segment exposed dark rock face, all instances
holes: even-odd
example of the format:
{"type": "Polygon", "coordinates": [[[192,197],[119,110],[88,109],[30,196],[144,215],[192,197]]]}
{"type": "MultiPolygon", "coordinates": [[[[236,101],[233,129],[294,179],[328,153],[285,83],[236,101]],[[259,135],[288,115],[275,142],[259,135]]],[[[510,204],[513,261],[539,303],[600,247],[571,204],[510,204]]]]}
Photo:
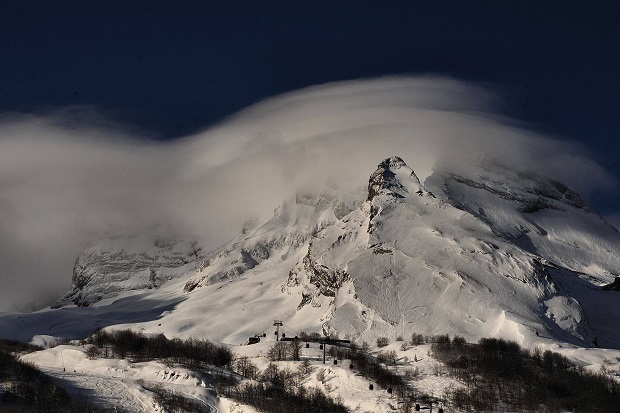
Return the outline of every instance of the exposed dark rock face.
{"type": "Polygon", "coordinates": [[[368,195],[367,200],[372,201],[379,193],[383,191],[391,196],[395,198],[404,198],[409,192],[411,188],[406,188],[403,184],[403,180],[397,176],[397,171],[407,176],[407,178],[416,184],[415,192],[419,195],[429,192],[424,190],[413,170],[410,169],[400,157],[394,156],[383,161],[378,165],[378,169],[370,176],[368,187],[368,195]]]}
{"type": "Polygon", "coordinates": [[[305,270],[310,275],[309,280],[312,285],[316,286],[321,295],[331,297],[335,297],[338,290],[349,278],[349,276],[345,270],[335,270],[313,261],[313,257],[310,250],[303,260],[305,270]]]}
{"type": "Polygon", "coordinates": [[[85,250],[77,259],[74,267],[71,290],[51,307],[58,308],[66,305],[89,306],[103,299],[112,297],[126,291],[155,288],[170,280],[183,275],[189,270],[189,265],[202,261],[202,248],[198,242],[179,242],[175,240],[166,240],[156,239],[149,242],[139,241],[119,241],[119,246],[109,245],[105,242],[85,250]]]}
{"type": "Polygon", "coordinates": [[[606,285],[602,287],[603,290],[616,291],[620,291],[620,277],[616,277],[614,281],[610,284],[606,285]]]}

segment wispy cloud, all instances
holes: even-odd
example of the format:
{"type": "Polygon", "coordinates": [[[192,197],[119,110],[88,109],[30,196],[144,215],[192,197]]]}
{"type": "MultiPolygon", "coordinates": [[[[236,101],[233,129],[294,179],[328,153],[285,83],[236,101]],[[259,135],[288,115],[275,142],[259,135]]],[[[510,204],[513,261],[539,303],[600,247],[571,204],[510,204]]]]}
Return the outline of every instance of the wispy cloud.
{"type": "Polygon", "coordinates": [[[204,132],[170,142],[152,142],[90,110],[79,107],[42,115],[4,114],[0,119],[0,311],[35,301],[46,302],[68,290],[74,260],[82,248],[99,238],[141,233],[198,236],[213,248],[237,233],[247,216],[264,216],[300,188],[319,188],[328,182],[346,189],[363,186],[381,159],[397,154],[405,159],[423,180],[437,162],[474,161],[485,154],[556,177],[580,192],[610,190],[616,184],[603,168],[584,155],[580,146],[547,138],[493,112],[498,101],[491,92],[473,85],[444,78],[396,77],[336,83],[310,88],[265,101],[204,132]]]}

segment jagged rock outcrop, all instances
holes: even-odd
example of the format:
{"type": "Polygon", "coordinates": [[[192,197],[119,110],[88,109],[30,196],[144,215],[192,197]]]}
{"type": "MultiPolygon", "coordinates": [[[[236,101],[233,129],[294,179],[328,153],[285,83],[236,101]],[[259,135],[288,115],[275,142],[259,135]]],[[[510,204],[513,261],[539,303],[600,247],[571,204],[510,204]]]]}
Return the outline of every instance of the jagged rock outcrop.
{"type": "Polygon", "coordinates": [[[371,201],[382,192],[396,198],[404,198],[406,195],[414,193],[418,195],[429,194],[422,185],[412,169],[408,167],[400,157],[395,156],[385,160],[379,164],[377,170],[371,175],[369,180],[367,201],[371,201]]]}
{"type": "Polygon", "coordinates": [[[153,239],[146,237],[136,237],[103,241],[84,251],[77,259],[74,267],[71,290],[51,307],[57,308],[69,305],[89,306],[102,300],[116,297],[119,293],[156,288],[169,281],[183,276],[201,265],[204,253],[201,244],[195,241],[185,241],[169,239],[153,239]]]}
{"type": "Polygon", "coordinates": [[[255,224],[252,230],[245,230],[239,240],[234,241],[220,249],[206,264],[204,270],[186,282],[184,290],[190,292],[199,287],[225,281],[230,281],[272,257],[281,257],[289,254],[295,254],[309,243],[314,234],[327,226],[332,225],[350,212],[360,203],[353,195],[348,201],[343,200],[331,193],[325,192],[316,194],[307,192],[298,192],[294,199],[286,202],[277,209],[273,217],[259,225],[255,224]]]}
{"type": "Polygon", "coordinates": [[[620,291],[620,277],[616,277],[612,283],[605,285],[601,288],[604,290],[611,291],[620,291]]]}

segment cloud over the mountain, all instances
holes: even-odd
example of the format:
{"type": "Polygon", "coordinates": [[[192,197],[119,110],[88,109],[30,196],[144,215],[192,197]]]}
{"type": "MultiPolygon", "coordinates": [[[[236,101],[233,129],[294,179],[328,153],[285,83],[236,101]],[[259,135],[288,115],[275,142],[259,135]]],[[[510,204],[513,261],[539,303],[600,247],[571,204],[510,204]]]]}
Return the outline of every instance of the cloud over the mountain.
{"type": "Polygon", "coordinates": [[[110,123],[91,110],[76,108],[40,115],[4,114],[0,122],[0,311],[35,301],[48,302],[68,290],[74,260],[83,247],[99,238],[144,233],[201,236],[211,248],[233,236],[248,216],[263,216],[299,188],[319,188],[327,183],[345,188],[363,186],[381,159],[399,154],[423,179],[430,174],[434,164],[475,161],[487,155],[521,168],[532,169],[559,179],[587,197],[590,193],[609,190],[615,186],[613,179],[576,144],[557,141],[538,134],[491,110],[500,103],[489,91],[469,84],[442,78],[393,77],[380,79],[344,82],[310,88],[263,102],[204,132],[170,142],[154,142],[132,134],[129,129],[110,123]]]}

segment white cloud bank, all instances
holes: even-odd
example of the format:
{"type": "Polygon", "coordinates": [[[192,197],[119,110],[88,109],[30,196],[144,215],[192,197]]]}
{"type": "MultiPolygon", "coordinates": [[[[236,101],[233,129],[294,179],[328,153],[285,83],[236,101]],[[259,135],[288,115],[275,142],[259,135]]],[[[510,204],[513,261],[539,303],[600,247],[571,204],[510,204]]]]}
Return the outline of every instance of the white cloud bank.
{"type": "Polygon", "coordinates": [[[536,134],[511,120],[492,114],[497,101],[491,93],[478,87],[444,78],[395,77],[337,83],[309,88],[259,103],[205,132],[166,143],[157,143],[132,135],[88,110],[70,109],[42,116],[6,114],[0,117],[0,311],[25,307],[29,303],[48,303],[68,290],[74,261],[82,248],[99,238],[143,233],[200,236],[213,248],[237,233],[248,216],[263,216],[298,189],[332,183],[348,188],[364,185],[380,160],[399,154],[423,180],[438,161],[474,160],[488,154],[523,168],[529,168],[557,178],[586,196],[591,192],[611,190],[616,182],[598,165],[586,157],[580,145],[558,141],[536,134]]]}

